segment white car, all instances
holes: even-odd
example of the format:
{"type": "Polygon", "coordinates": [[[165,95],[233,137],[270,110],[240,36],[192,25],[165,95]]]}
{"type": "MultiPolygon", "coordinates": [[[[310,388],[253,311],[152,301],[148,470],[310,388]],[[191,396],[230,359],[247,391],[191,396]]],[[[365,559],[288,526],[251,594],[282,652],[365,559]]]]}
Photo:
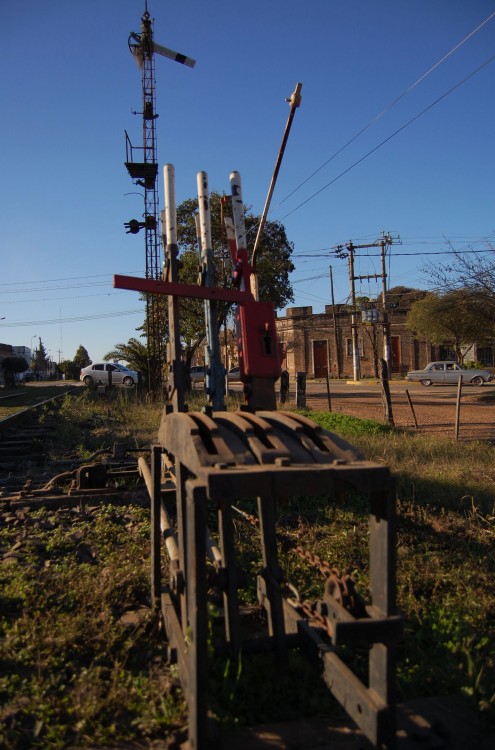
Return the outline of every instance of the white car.
{"type": "Polygon", "coordinates": [[[470,369],[464,369],[457,363],[453,361],[439,361],[429,363],[424,370],[409,371],[406,376],[406,379],[412,381],[419,381],[423,386],[428,387],[434,384],[456,384],[462,376],[462,383],[470,383],[477,386],[481,385],[494,379],[492,373],[486,370],[470,369]]]}
{"type": "Polygon", "coordinates": [[[123,365],[114,363],[94,363],[80,370],[80,379],[84,384],[88,386],[101,384],[106,385],[110,382],[114,385],[120,385],[131,386],[137,384],[139,379],[138,372],[129,369],[123,365]]]}

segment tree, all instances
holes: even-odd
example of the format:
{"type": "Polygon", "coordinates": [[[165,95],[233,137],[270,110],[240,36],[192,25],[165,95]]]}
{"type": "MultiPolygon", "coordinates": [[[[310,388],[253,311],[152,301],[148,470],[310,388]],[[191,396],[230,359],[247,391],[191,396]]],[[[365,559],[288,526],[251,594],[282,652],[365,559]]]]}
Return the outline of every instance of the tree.
{"type": "Polygon", "coordinates": [[[33,357],[33,368],[38,372],[47,372],[48,355],[40,337],[39,339],[39,344],[38,348],[34,350],[33,357]]]}
{"type": "Polygon", "coordinates": [[[423,336],[435,344],[443,344],[451,346],[459,363],[462,364],[466,354],[474,343],[483,343],[494,336],[494,325],[487,326],[485,317],[482,312],[484,305],[483,300],[469,289],[457,289],[443,294],[430,292],[423,298],[413,303],[407,317],[406,324],[408,328],[417,334],[423,336]]]}
{"type": "Polygon", "coordinates": [[[92,362],[87,351],[85,347],[80,344],[73,359],[74,364],[77,368],[81,369],[91,364],[92,362]]]}
{"type": "Polygon", "coordinates": [[[64,360],[57,366],[60,370],[65,376],[66,380],[78,380],[80,373],[80,366],[72,360],[64,360]]]}
{"type": "MultiPolygon", "coordinates": [[[[287,238],[284,226],[280,222],[267,221],[258,251],[257,268],[260,300],[272,302],[277,310],[294,300],[289,273],[295,269],[291,261],[293,245],[287,238]]],[[[200,272],[200,262],[197,244],[195,217],[198,207],[198,199],[188,199],[177,208],[177,226],[181,268],[179,272],[179,281],[196,285],[200,272]]],[[[185,361],[188,368],[195,353],[205,340],[204,301],[192,299],[183,300],[179,302],[181,334],[185,361]]],[[[221,214],[221,194],[214,192],[210,196],[210,207],[213,251],[215,260],[217,282],[219,286],[228,285],[233,271],[221,214]]],[[[246,233],[249,247],[254,241],[260,218],[246,209],[245,216],[246,233]]],[[[227,323],[231,305],[217,302],[217,311],[219,328],[227,323]]]]}
{"type": "Polygon", "coordinates": [[[5,384],[9,387],[14,387],[16,383],[15,374],[25,372],[28,368],[28,364],[24,358],[25,357],[11,356],[9,357],[5,357],[1,362],[1,366],[4,372],[5,384]]]}
{"type": "Polygon", "coordinates": [[[104,361],[122,360],[128,363],[132,369],[141,372],[143,381],[147,383],[148,363],[148,354],[146,345],[135,338],[130,338],[127,343],[116,344],[113,350],[104,355],[104,361]]]}
{"type": "Polygon", "coordinates": [[[423,298],[428,293],[423,290],[399,285],[391,288],[386,293],[386,302],[388,310],[405,309],[409,309],[415,301],[423,298]]]}
{"type": "Polygon", "coordinates": [[[495,311],[495,246],[488,242],[484,251],[475,251],[469,250],[465,252],[455,250],[451,242],[447,243],[453,257],[452,261],[438,265],[434,263],[427,264],[424,270],[440,292],[444,293],[461,289],[467,289],[485,302],[485,311],[490,310],[491,320],[495,311]]]}

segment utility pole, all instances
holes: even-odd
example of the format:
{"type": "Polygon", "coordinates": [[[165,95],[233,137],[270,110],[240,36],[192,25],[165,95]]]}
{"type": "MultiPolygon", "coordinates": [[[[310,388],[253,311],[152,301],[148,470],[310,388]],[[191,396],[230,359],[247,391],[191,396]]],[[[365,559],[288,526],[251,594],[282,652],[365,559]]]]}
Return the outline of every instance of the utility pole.
{"type": "Polygon", "coordinates": [[[361,376],[360,369],[359,340],[358,342],[358,326],[356,318],[356,307],[355,280],[360,277],[355,277],[354,272],[354,251],[355,247],[351,241],[347,245],[349,265],[349,271],[351,290],[351,303],[352,307],[351,322],[352,347],[353,357],[353,377],[354,381],[359,381],[361,376]]]}
{"type": "Polygon", "coordinates": [[[331,297],[332,313],[334,329],[334,342],[335,356],[337,368],[337,378],[340,379],[341,375],[340,362],[338,342],[338,336],[336,322],[335,306],[334,297],[334,292],[333,277],[332,266],[329,266],[331,297]]]}
{"type": "Polygon", "coordinates": [[[380,250],[382,277],[382,315],[383,337],[383,358],[386,364],[387,372],[387,379],[390,379],[392,372],[392,361],[390,343],[390,325],[388,317],[387,304],[386,297],[387,285],[386,281],[387,279],[385,259],[386,251],[386,247],[390,244],[394,244],[390,234],[384,235],[379,244],[380,250]]]}
{"type": "MultiPolygon", "coordinates": [[[[400,238],[394,238],[388,233],[383,233],[382,238],[376,242],[357,245],[350,242],[346,245],[349,266],[352,312],[351,322],[353,357],[353,374],[354,380],[360,380],[360,374],[358,336],[358,324],[356,318],[355,280],[382,279],[382,319],[383,341],[383,357],[387,366],[387,379],[391,374],[390,324],[388,316],[386,296],[387,288],[387,277],[385,260],[387,246],[400,243],[400,238]],[[381,273],[356,276],[354,272],[354,251],[367,248],[380,247],[381,273]]],[[[338,257],[346,257],[342,246],[338,246],[337,251],[338,257]]]]}

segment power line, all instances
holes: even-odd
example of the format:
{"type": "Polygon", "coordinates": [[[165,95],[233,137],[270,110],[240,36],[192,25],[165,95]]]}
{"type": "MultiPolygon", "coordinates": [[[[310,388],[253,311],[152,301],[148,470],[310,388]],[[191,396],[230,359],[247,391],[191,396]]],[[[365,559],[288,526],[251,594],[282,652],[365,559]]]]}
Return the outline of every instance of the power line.
{"type": "Polygon", "coordinates": [[[279,206],[283,203],[311,179],[337,156],[341,153],[361,135],[389,111],[405,96],[415,88],[467,41],[495,16],[495,10],[477,27],[465,37],[412,84],[408,87],[366,125],[302,182],[280,201],[279,206]]]}
{"type": "Polygon", "coordinates": [[[58,291],[68,289],[76,289],[92,287],[109,286],[109,282],[93,282],[90,284],[76,284],[61,286],[49,287],[51,286],[35,288],[23,288],[3,290],[0,293],[3,294],[15,294],[39,292],[58,291]]]}
{"type": "MultiPolygon", "coordinates": [[[[27,281],[21,281],[4,283],[0,283],[0,287],[9,286],[17,286],[21,284],[34,284],[55,283],[59,281],[75,281],[84,279],[99,278],[103,278],[108,277],[113,278],[113,273],[108,273],[106,274],[90,275],[86,276],[66,277],[45,280],[27,281]]],[[[136,271],[123,271],[120,273],[131,275],[140,272],[136,271]]]]}
{"type": "Polygon", "coordinates": [[[317,302],[323,302],[328,303],[328,299],[325,297],[319,296],[306,291],[300,291],[298,294],[299,298],[306,299],[317,302]]]}
{"type": "MultiPolygon", "coordinates": [[[[77,300],[104,296],[106,297],[110,296],[121,295],[123,290],[118,291],[120,292],[112,292],[92,294],[84,295],[57,297],[30,299],[10,300],[2,301],[2,305],[25,304],[45,302],[50,302],[64,300],[77,300]]],[[[136,294],[133,291],[132,294],[136,294]]]]}
{"type": "Polygon", "coordinates": [[[452,87],[446,92],[400,127],[363,156],[321,188],[282,217],[281,222],[306,204],[358,165],[418,119],[427,112],[488,65],[495,60],[495,56],[492,56],[452,87]]]}
{"type": "Polygon", "coordinates": [[[130,310],[124,310],[106,313],[97,313],[90,315],[86,315],[66,317],[61,319],[60,316],[56,318],[40,320],[40,319],[24,321],[9,322],[8,324],[0,324],[0,329],[13,328],[29,326],[36,326],[56,324],[60,326],[60,322],[64,324],[109,318],[119,317],[137,314],[143,314],[143,309],[132,309],[130,310]]]}
{"type": "MultiPolygon", "coordinates": [[[[493,249],[484,249],[480,250],[466,249],[455,250],[454,248],[453,250],[410,252],[395,252],[389,251],[387,254],[395,257],[400,256],[417,256],[440,255],[478,254],[487,254],[495,252],[493,249]]],[[[295,254],[291,257],[296,258],[300,257],[309,258],[327,258],[329,257],[328,253],[334,251],[334,248],[328,248],[327,253],[324,250],[314,253],[310,251],[299,254],[295,254]]],[[[354,253],[355,257],[379,257],[379,255],[371,253],[354,253]]],[[[406,244],[423,244],[421,243],[408,243],[406,244]]]]}
{"type": "MultiPolygon", "coordinates": [[[[387,253],[390,257],[409,256],[419,256],[442,255],[455,255],[476,254],[493,253],[493,250],[453,250],[449,251],[442,251],[420,252],[404,252],[400,253],[396,252],[391,252],[387,253]]],[[[359,254],[355,253],[355,257],[380,257],[379,254],[359,254]]]]}

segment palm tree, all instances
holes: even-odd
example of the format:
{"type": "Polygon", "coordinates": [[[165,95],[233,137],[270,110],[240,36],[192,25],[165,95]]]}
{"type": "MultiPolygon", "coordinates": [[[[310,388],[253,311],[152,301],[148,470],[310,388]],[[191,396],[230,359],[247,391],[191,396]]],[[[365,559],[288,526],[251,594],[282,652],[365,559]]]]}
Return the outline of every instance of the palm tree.
{"type": "Polygon", "coordinates": [[[148,364],[148,352],[145,344],[135,338],[130,338],[128,342],[116,344],[113,350],[104,355],[104,360],[109,361],[122,360],[129,364],[130,368],[142,373],[142,378],[143,382],[147,382],[148,364]]]}

